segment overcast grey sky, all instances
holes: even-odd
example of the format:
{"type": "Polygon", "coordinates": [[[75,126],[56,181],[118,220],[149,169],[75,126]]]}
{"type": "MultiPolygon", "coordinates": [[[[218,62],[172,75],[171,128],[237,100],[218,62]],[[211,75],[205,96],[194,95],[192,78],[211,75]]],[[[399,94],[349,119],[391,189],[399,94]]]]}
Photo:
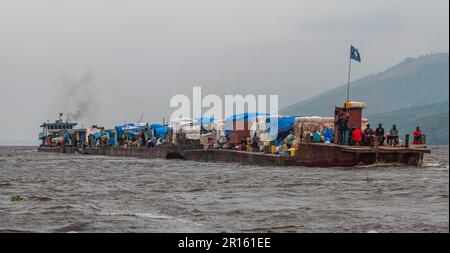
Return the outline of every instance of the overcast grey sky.
{"type": "Polygon", "coordinates": [[[354,79],[384,70],[410,56],[449,51],[449,0],[313,0],[309,1],[267,0],[142,0],[113,1],[109,0],[0,0],[0,86],[1,90],[0,111],[0,138],[36,139],[41,122],[55,119],[60,111],[65,113],[75,110],[78,99],[90,100],[88,116],[82,121],[85,125],[95,123],[111,126],[124,121],[137,121],[143,111],[145,121],[160,121],[163,116],[168,117],[174,109],[169,108],[170,98],[176,94],[192,94],[192,86],[203,86],[203,94],[278,94],[281,108],[346,82],[350,43],[359,48],[364,63],[354,65],[352,75],[354,79]],[[81,85],[79,79],[90,79],[81,85]],[[80,85],[81,89],[73,89],[73,85],[80,85]]]}

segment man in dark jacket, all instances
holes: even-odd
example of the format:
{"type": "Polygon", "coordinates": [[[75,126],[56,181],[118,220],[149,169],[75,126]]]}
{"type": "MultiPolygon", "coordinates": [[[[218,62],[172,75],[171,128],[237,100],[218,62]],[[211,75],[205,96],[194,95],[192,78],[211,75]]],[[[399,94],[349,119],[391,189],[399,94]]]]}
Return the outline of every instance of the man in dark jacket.
{"type": "Polygon", "coordinates": [[[347,134],[347,138],[345,138],[345,130],[348,130],[348,133],[349,135],[350,129],[348,126],[348,122],[349,120],[347,117],[346,113],[342,112],[337,120],[335,124],[335,129],[337,129],[338,133],[338,144],[344,144],[348,143],[348,136],[347,134]]]}
{"type": "Polygon", "coordinates": [[[373,138],[374,132],[372,128],[371,129],[370,124],[367,124],[367,126],[363,133],[364,137],[363,139],[364,145],[369,146],[371,146],[373,143],[373,138]]]}
{"type": "Polygon", "coordinates": [[[349,126],[349,116],[347,115],[342,119],[341,123],[342,135],[342,144],[347,145],[349,143],[349,139],[350,131],[351,130],[349,126]]]}
{"type": "Polygon", "coordinates": [[[384,128],[383,128],[381,123],[380,122],[378,127],[375,131],[375,135],[377,138],[379,142],[379,145],[384,145],[385,137],[385,132],[384,128]]]}
{"type": "Polygon", "coordinates": [[[256,152],[260,151],[258,149],[259,146],[258,145],[259,139],[256,132],[255,132],[253,136],[251,141],[252,143],[252,148],[253,150],[251,151],[256,152]]]}

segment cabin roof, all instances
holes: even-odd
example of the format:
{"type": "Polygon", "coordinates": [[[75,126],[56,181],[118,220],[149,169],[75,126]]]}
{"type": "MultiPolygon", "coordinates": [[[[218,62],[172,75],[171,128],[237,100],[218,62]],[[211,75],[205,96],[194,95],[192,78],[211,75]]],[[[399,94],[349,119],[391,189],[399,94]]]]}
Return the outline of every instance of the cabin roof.
{"type": "Polygon", "coordinates": [[[79,123],[71,122],[45,122],[47,123],[43,123],[40,127],[53,126],[75,126],[79,123]]]}

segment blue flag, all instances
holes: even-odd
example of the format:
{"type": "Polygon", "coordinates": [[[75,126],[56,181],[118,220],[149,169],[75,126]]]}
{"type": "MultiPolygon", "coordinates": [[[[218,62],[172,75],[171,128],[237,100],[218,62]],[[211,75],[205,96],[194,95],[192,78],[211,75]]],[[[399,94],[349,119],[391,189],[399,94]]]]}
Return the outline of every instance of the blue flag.
{"type": "Polygon", "coordinates": [[[358,49],[352,46],[351,45],[350,58],[356,61],[361,62],[361,59],[358,49]]]}

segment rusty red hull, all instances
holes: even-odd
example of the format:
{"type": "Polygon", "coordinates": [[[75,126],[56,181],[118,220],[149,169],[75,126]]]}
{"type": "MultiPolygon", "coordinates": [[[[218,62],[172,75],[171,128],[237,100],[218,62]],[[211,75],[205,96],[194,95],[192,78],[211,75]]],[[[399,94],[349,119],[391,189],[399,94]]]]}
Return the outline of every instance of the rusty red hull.
{"type": "Polygon", "coordinates": [[[403,164],[417,166],[422,164],[424,153],[430,152],[427,148],[381,147],[376,149],[369,147],[355,147],[330,144],[301,144],[295,156],[281,156],[277,155],[227,150],[196,150],[185,149],[175,146],[166,146],[155,148],[87,148],[83,149],[71,148],[39,148],[40,151],[67,153],[80,153],[96,155],[102,155],[145,158],[167,158],[165,159],[178,158],[188,160],[211,162],[226,162],[258,165],[265,166],[295,166],[318,167],[350,167],[362,165],[369,165],[378,163],[391,164],[403,164]]]}
{"type": "Polygon", "coordinates": [[[379,163],[392,164],[403,164],[417,166],[422,165],[423,154],[430,151],[426,149],[421,149],[417,150],[402,148],[381,148],[377,150],[370,148],[351,148],[344,146],[329,144],[301,144],[296,156],[280,156],[269,154],[264,154],[223,150],[204,150],[200,151],[196,150],[188,151],[184,151],[183,158],[190,160],[215,162],[219,161],[226,162],[237,162],[245,164],[288,166],[323,167],[349,167],[379,163]]]}

